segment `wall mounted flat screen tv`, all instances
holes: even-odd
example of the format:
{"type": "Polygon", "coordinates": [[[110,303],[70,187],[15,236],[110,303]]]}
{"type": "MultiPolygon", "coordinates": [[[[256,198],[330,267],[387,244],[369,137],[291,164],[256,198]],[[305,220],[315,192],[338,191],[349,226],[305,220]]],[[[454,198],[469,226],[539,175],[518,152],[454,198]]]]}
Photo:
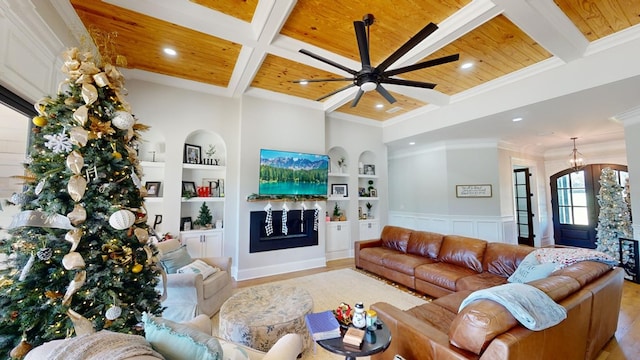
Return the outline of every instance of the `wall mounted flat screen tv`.
{"type": "Polygon", "coordinates": [[[321,195],[326,196],[327,192],[329,159],[328,155],[301,153],[295,152],[261,149],[260,156],[259,195],[321,195]]]}

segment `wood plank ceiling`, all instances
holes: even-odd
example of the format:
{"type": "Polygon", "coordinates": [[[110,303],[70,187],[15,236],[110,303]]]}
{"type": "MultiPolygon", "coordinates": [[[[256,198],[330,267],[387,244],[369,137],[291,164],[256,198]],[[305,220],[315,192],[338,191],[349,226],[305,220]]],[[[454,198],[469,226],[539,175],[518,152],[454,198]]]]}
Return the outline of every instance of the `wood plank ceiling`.
{"type": "MultiPolygon", "coordinates": [[[[534,39],[508,15],[510,9],[498,9],[490,0],[392,1],[312,0],[284,1],[293,7],[279,11],[280,20],[270,18],[279,4],[272,0],[190,0],[189,5],[198,7],[237,28],[206,31],[206,25],[182,21],[170,22],[150,5],[127,9],[110,3],[127,3],[121,1],[69,0],[86,29],[97,29],[104,33],[117,33],[117,53],[126,56],[127,67],[197,82],[220,88],[222,93],[232,96],[254,89],[300,98],[312,101],[349,84],[349,82],[326,82],[301,85],[291,81],[303,79],[340,78],[349,74],[296,52],[303,48],[360,71],[359,55],[352,22],[371,12],[376,19],[370,30],[371,65],[379,64],[430,21],[442,27],[417,47],[416,51],[399,60],[402,66],[451,54],[460,54],[460,61],[403,74],[399,77],[409,80],[437,83],[435,90],[419,89],[384,85],[398,101],[391,105],[375,91],[366,93],[355,108],[350,107],[356,87],[321,101],[325,109],[380,121],[384,121],[439,101],[446,102],[448,98],[518,72],[557,56],[534,39]],[[176,50],[180,56],[170,57],[163,54],[161,49],[168,46],[176,50]],[[266,41],[262,39],[270,26],[275,28],[273,36],[266,41]],[[474,65],[468,69],[460,68],[466,62],[474,65]],[[251,49],[244,57],[242,48],[251,49]],[[252,38],[246,34],[259,34],[252,38]]],[[[555,0],[554,4],[583,35],[587,42],[592,42],[640,23],[640,0],[555,0]]]]}

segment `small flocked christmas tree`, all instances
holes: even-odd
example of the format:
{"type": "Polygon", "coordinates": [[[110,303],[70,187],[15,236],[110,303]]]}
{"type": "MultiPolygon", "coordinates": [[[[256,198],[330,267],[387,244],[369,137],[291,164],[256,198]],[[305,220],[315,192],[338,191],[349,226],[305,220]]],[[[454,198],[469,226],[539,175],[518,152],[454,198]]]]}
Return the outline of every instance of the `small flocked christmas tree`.
{"type": "Polygon", "coordinates": [[[203,227],[207,227],[211,225],[212,221],[212,216],[209,208],[204,201],[201,207],[200,206],[199,215],[194,224],[203,227]]]}
{"type": "Polygon", "coordinates": [[[140,323],[142,312],[161,314],[160,295],[155,289],[160,272],[157,262],[157,249],[147,241],[149,237],[143,201],[144,189],[139,180],[141,172],[134,147],[139,140],[139,131],[147,129],[144,125],[137,123],[123,97],[125,79],[112,64],[98,65],[91,54],[71,49],[65,52],[63,71],[67,76],[56,98],[45,97],[35,105],[39,115],[33,119],[32,147],[26,163],[25,190],[10,199],[23,210],[13,219],[10,239],[1,244],[0,251],[9,254],[12,260],[8,269],[0,272],[0,357],[20,358],[32,347],[49,340],[105,329],[125,333],[141,333],[140,323]]]}
{"type": "Polygon", "coordinates": [[[619,237],[631,237],[632,233],[629,208],[623,197],[622,186],[616,181],[616,172],[609,168],[603,168],[599,182],[601,186],[597,197],[600,210],[598,218],[596,241],[597,249],[617,259],[620,259],[619,250],[619,237]]]}

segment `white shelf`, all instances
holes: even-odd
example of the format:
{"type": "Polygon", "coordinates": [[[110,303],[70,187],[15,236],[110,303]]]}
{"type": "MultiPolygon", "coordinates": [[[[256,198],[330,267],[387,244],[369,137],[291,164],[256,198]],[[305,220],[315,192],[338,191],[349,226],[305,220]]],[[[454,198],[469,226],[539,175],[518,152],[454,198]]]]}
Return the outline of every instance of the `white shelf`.
{"type": "Polygon", "coordinates": [[[379,199],[379,197],[359,197],[359,201],[378,201],[379,199]]]}
{"type": "Polygon", "coordinates": [[[350,197],[344,197],[334,196],[330,196],[326,199],[329,201],[346,201],[350,200],[350,197]]]}
{"type": "Polygon", "coordinates": [[[140,160],[140,165],[146,168],[164,168],[166,163],[162,162],[142,161],[141,162],[140,160]]]}
{"type": "Polygon", "coordinates": [[[378,178],[378,175],[372,175],[360,174],[359,173],[358,178],[369,178],[374,179],[378,178]]]}
{"type": "Polygon", "coordinates": [[[220,170],[222,171],[226,169],[226,167],[222,165],[213,165],[195,164],[183,163],[182,165],[183,169],[190,169],[211,170],[220,170]]]}
{"type": "Polygon", "coordinates": [[[328,224],[333,224],[342,225],[349,224],[349,220],[345,221],[330,221],[326,223],[328,224]]]}
{"type": "Polygon", "coordinates": [[[328,176],[333,177],[349,177],[349,174],[347,173],[328,173],[328,176]]]}
{"type": "Polygon", "coordinates": [[[183,197],[181,202],[224,202],[225,198],[223,197],[197,197],[187,198],[183,197]]]}

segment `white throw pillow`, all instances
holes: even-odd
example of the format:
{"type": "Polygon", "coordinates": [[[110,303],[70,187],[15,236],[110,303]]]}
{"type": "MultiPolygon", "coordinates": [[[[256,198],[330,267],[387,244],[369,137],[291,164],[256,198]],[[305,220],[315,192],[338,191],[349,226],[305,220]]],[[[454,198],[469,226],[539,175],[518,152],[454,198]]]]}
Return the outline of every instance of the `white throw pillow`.
{"type": "Polygon", "coordinates": [[[555,264],[551,263],[540,263],[533,251],[524,258],[515,271],[507,280],[509,283],[525,283],[547,277],[555,270],[555,264]]]}
{"type": "Polygon", "coordinates": [[[202,274],[205,279],[220,270],[219,268],[210,265],[201,260],[197,259],[189,264],[182,267],[177,270],[177,273],[183,273],[187,274],[191,273],[198,274],[202,274]]]}

